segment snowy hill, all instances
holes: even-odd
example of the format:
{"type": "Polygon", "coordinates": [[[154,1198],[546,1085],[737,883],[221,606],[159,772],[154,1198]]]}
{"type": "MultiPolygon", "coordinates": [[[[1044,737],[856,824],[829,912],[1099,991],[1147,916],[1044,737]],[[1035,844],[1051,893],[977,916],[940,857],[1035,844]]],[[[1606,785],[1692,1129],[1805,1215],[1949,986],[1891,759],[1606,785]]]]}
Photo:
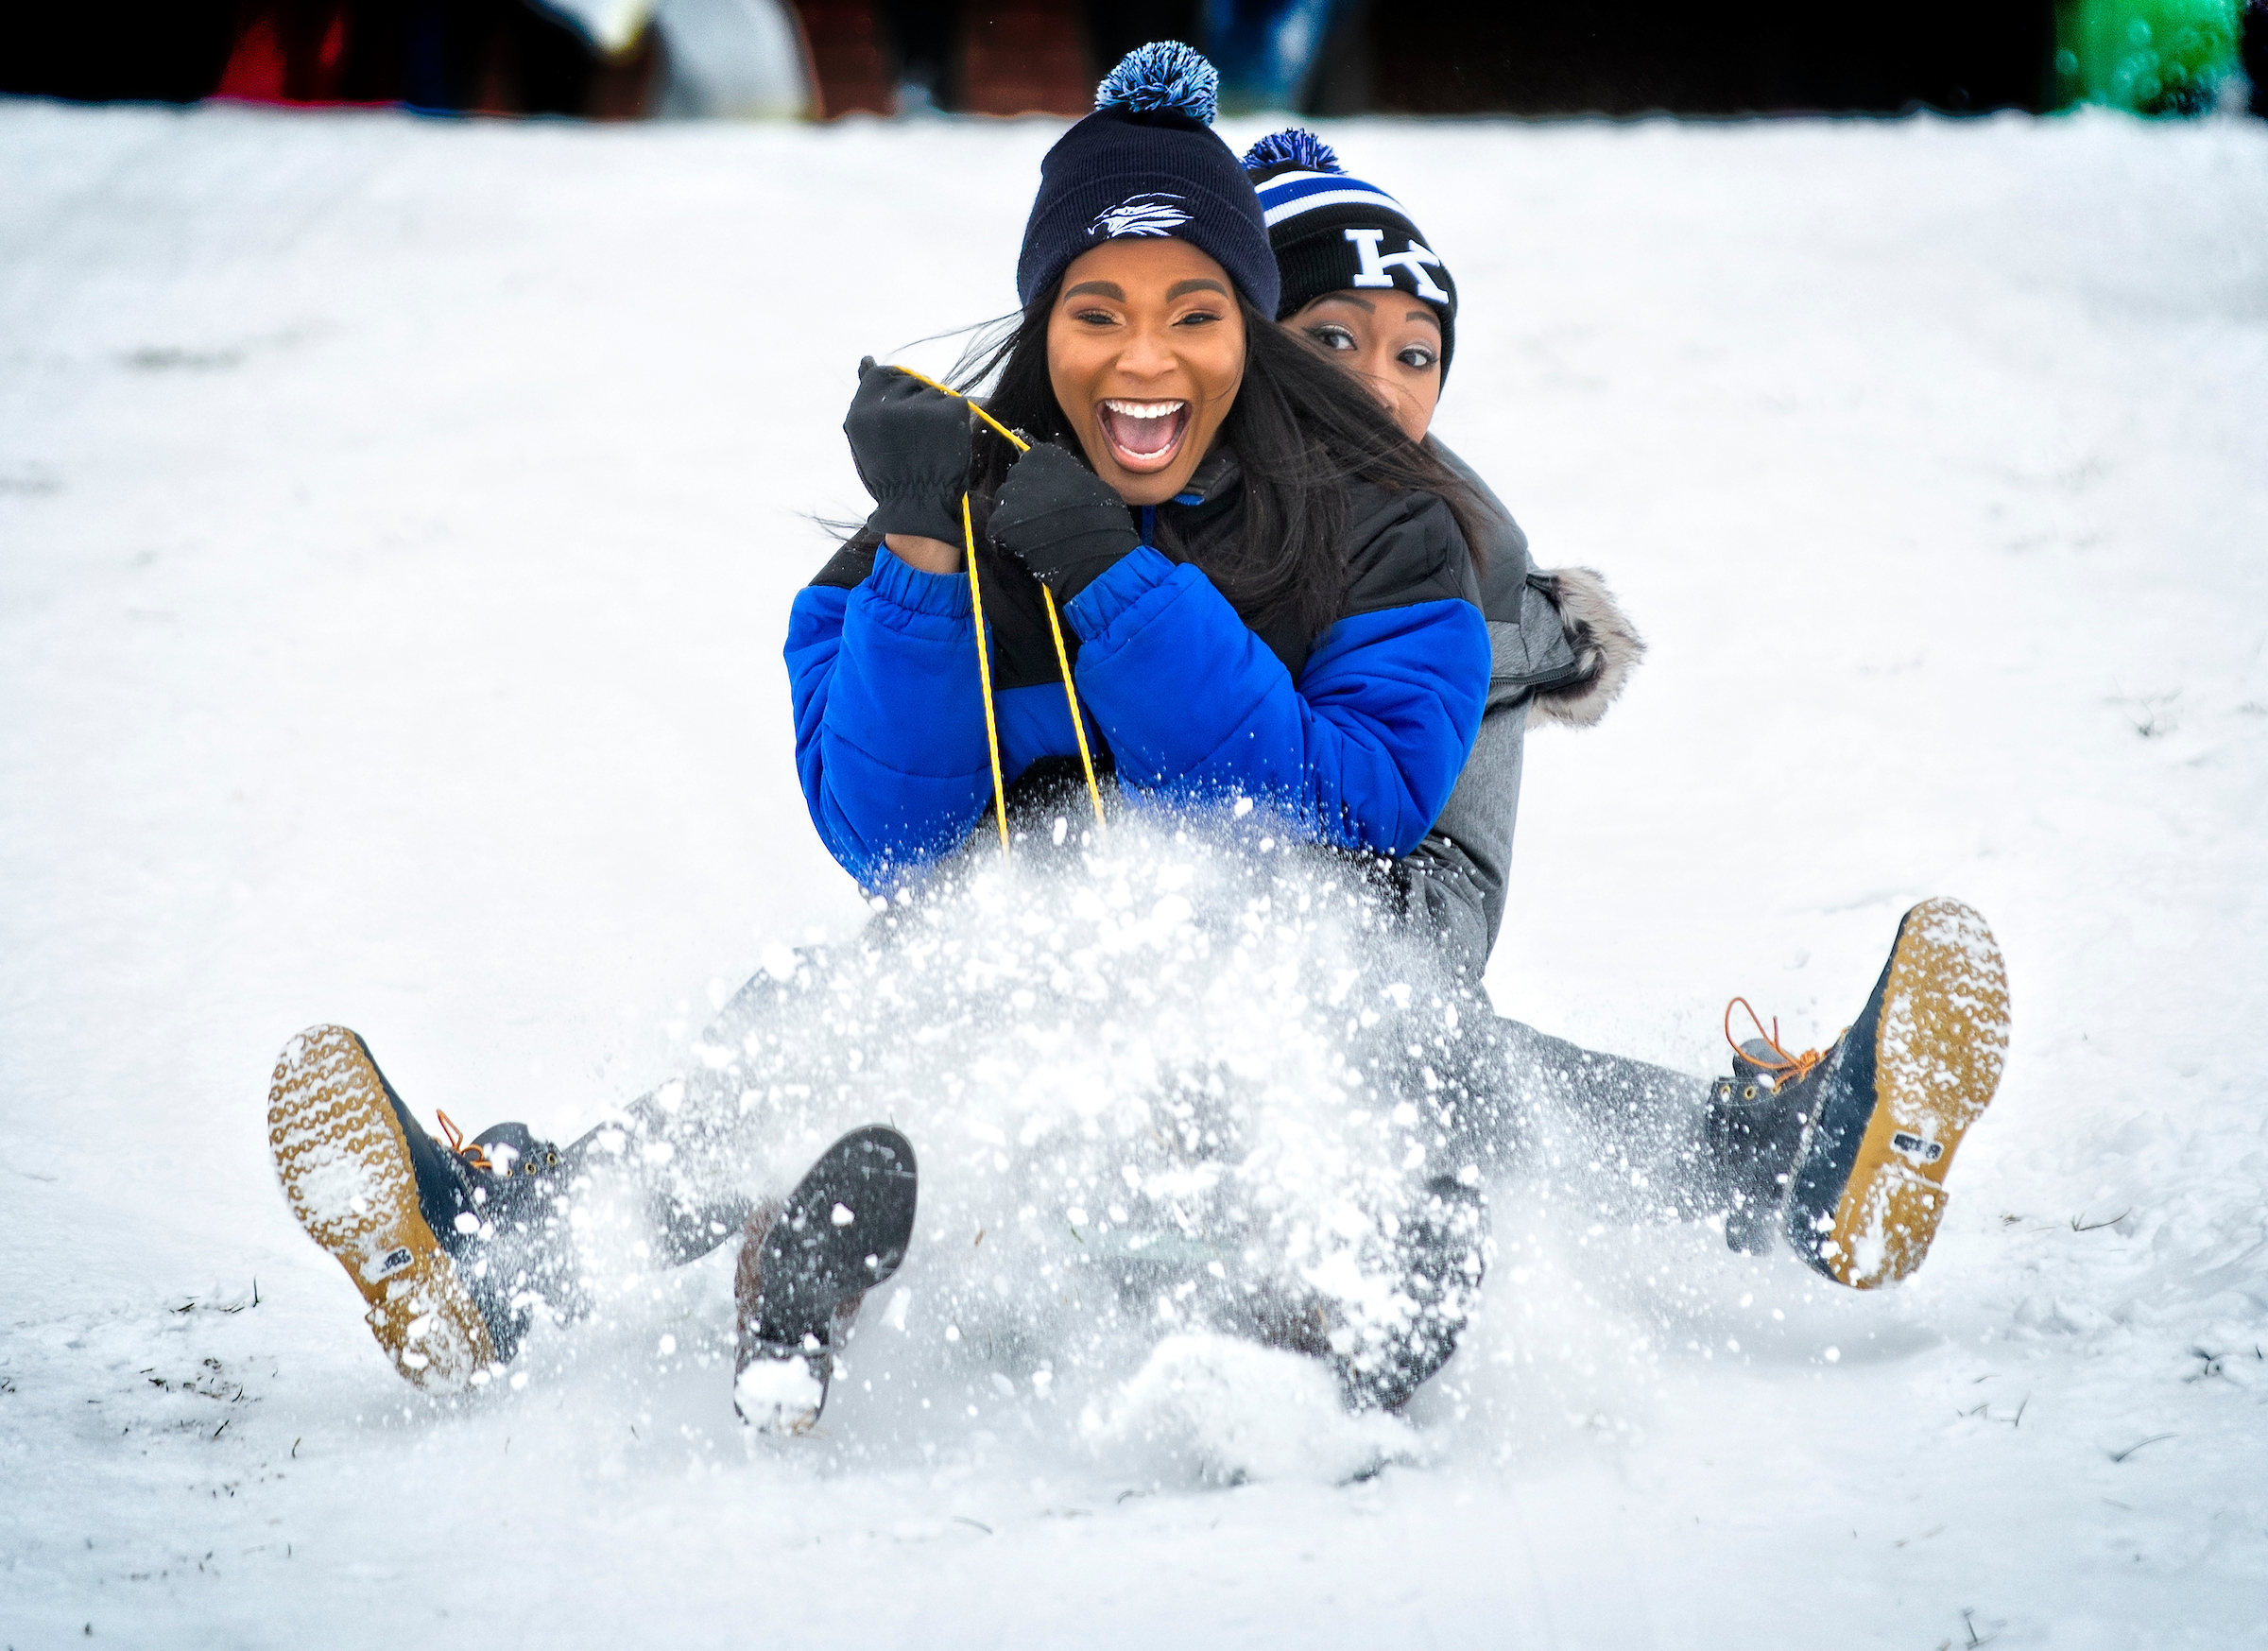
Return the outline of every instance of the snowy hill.
{"type": "Polygon", "coordinates": [[[318,1019],[362,1030],[414,1107],[568,1137],[668,1070],[710,1006],[781,944],[851,933],[864,914],[802,815],[778,650],[787,602],[860,496],[838,430],[856,362],[1007,308],[1013,251],[1050,124],[596,129],[0,104],[0,1642],[226,1646],[404,1643],[1255,1644],[2109,1648],[2268,1643],[2268,127],[2079,119],[1713,126],[1333,125],[1340,153],[1411,204],[1467,295],[1440,428],[1521,514],[1541,560],[1606,570],[1654,651],[1604,727],[1532,740],[1510,920],[1488,983],[1501,1008],[1564,1036],[1706,1073],[1734,991],[1817,1043],[1851,1018],[1905,905],[1945,892],[1982,908],[2007,952],[2017,1019],[2006,1084],[1954,1172],[1952,1212],[1923,1273],[1879,1298],[1834,1293],[1792,1260],[1732,1257],[1705,1230],[1576,1230],[1497,1195],[1498,1262],[1452,1384],[1421,1397],[1384,1472],[1348,1485],[1349,1428],[1280,1376],[1199,1361],[1118,1396],[1140,1428],[1081,1431],[1002,1355],[870,1329],[852,1359],[946,1399],[932,1412],[844,1384],[820,1439],[751,1446],[730,1418],[729,1257],[644,1283],[602,1323],[553,1333],[522,1389],[458,1409],[428,1405],[385,1368],[344,1277],[293,1225],[266,1163],[263,1099],[276,1048],[318,1019]]]}

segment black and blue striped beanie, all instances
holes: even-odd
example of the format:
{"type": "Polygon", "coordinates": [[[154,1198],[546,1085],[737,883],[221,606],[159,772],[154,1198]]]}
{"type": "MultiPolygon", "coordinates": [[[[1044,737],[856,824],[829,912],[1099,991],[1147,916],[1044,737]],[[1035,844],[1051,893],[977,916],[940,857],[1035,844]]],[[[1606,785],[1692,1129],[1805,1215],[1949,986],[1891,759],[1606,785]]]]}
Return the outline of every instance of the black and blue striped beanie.
{"type": "Polygon", "coordinates": [[[1431,304],[1438,314],[1442,335],[1441,365],[1445,375],[1453,349],[1456,284],[1400,203],[1378,186],[1347,175],[1332,148],[1310,131],[1291,127],[1258,141],[1242,162],[1255,184],[1281,285],[1276,318],[1284,319],[1325,293],[1367,287],[1399,288],[1431,304]]]}
{"type": "Polygon", "coordinates": [[[1128,53],[1100,84],[1095,110],[1072,127],[1043,159],[1041,182],[1025,231],[1016,276],[1020,300],[1026,307],[1054,285],[1074,258],[1114,238],[1168,236],[1186,240],[1221,264],[1242,294],[1266,316],[1278,314],[1280,284],[1258,197],[1234,154],[1210,128],[1216,107],[1218,75],[1207,59],[1180,43],[1159,41],[1128,53]]]}

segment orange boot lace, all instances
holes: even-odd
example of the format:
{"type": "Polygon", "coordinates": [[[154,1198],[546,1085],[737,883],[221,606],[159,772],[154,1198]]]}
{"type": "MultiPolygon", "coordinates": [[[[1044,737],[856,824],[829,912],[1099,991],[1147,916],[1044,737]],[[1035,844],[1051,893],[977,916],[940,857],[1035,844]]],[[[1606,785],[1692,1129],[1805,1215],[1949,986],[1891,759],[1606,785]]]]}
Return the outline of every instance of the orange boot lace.
{"type": "Polygon", "coordinates": [[[1736,1054],[1771,1076],[1776,1089],[1792,1081],[1800,1082],[1826,1058],[1823,1052],[1814,1049],[1793,1055],[1779,1043],[1777,1017],[1768,1032],[1761,1018],[1744,998],[1737,996],[1728,1002],[1724,1023],[1725,1038],[1736,1054]],[[1760,1060],[1748,1054],[1734,1038],[1730,1029],[1731,1013],[1736,1006],[1747,1012],[1759,1036],[1777,1058],[1772,1060],[1760,1060]]]}
{"type": "Polygon", "coordinates": [[[473,1167],[495,1174],[494,1166],[483,1148],[476,1143],[469,1146],[464,1144],[459,1130],[446,1113],[437,1109],[437,1118],[449,1142],[451,1150],[473,1167]]]}

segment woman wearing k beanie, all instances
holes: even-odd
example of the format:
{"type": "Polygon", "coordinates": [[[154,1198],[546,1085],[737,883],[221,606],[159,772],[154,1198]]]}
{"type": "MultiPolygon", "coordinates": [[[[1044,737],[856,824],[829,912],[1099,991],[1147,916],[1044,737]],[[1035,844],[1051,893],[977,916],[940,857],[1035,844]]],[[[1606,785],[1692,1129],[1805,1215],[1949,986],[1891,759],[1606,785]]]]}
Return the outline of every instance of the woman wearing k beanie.
{"type": "MultiPolygon", "coordinates": [[[[1292,127],[1260,139],[1243,158],[1257,189],[1281,280],[1278,312],[1282,323],[1347,370],[1388,409],[1400,428],[1451,468],[1484,500],[1482,602],[1493,654],[1487,708],[1464,770],[1424,840],[1395,865],[1411,910],[1430,922],[1451,965],[1477,982],[1502,931],[1524,768],[1524,736],[1531,720],[1581,728],[1596,725],[1635,669],[1645,645],[1592,569],[1535,570],[1524,533],[1485,481],[1429,431],[1454,347],[1459,291],[1448,267],[1401,203],[1378,185],[1348,175],[1332,148],[1311,131],[1292,127]]],[[[1616,1146],[1615,1157],[1658,1165],[1676,1158],[1687,1134],[1679,1115],[1701,1116],[1700,1085],[1677,1073],[1567,1043],[1507,1019],[1497,1023],[1506,1059],[1531,1101],[1544,1096],[1616,1146]]],[[[1521,1151],[1534,1118],[1524,1115],[1496,1146],[1507,1156],[1521,1151]]]]}
{"type": "Polygon", "coordinates": [[[1261,139],[1242,161],[1258,192],[1281,283],[1277,318],[1343,358],[1342,363],[1367,379],[1411,439],[1423,440],[1453,353],[1457,296],[1455,282],[1401,204],[1380,187],[1346,174],[1332,147],[1308,130],[1293,127],[1261,139]]]}
{"type": "Polygon", "coordinates": [[[1366,383],[1405,433],[1452,469],[1487,507],[1481,530],[1482,604],[1491,638],[1492,666],[1488,708],[1467,767],[1423,844],[1400,864],[1414,905],[1428,912],[1451,956],[1475,980],[1481,975],[1501,929],[1524,762],[1524,731],[1532,719],[1579,728],[1595,725],[1624,688],[1645,645],[1592,569],[1535,570],[1525,534],[1485,481],[1429,431],[1455,345],[1458,290],[1451,271],[1402,204],[1380,186],[1347,174],[1334,151],[1312,131],[1290,127],[1255,142],[1242,162],[1257,188],[1280,277],[1279,318],[1366,383]]]}
{"type": "MultiPolygon", "coordinates": [[[[1534,570],[1525,537],[1485,482],[1429,431],[1456,337],[1458,290],[1445,262],[1400,202],[1375,184],[1347,175],[1334,151],[1313,133],[1294,127],[1263,137],[1246,153],[1280,270],[1280,318],[1366,384],[1408,435],[1449,466],[1492,507],[1484,550],[1483,603],[1493,652],[1488,706],[1465,770],[1423,843],[1396,864],[1413,911],[1427,914],[1449,959],[1477,980],[1501,930],[1529,721],[1591,727],[1620,692],[1645,647],[1592,569],[1534,570]]],[[[1769,1038],[1740,1044],[1732,1076],[1706,1085],[1684,1074],[1572,1044],[1505,1018],[1492,1023],[1503,1074],[1522,1105],[1473,1109],[1500,1133],[1490,1145],[1503,1156],[1536,1155],[1556,1114],[1584,1144],[1571,1155],[1605,1175],[1577,1195],[1592,1211],[1636,1218],[1719,1218],[1734,1249],[1768,1250],[1780,1226],[1815,1268],[1864,1288],[1918,1264],[1942,1204],[1901,1206],[1898,1260],[1877,1240],[1864,1253],[1843,1234],[1871,1196],[1848,1192],[1863,1180],[1847,1144],[1858,1130],[1888,1124],[1869,1076],[1848,1122],[1802,1135],[1825,1085],[1810,1085],[1813,1057],[1791,1058],[1769,1038]],[[1798,1160],[1836,1161],[1832,1177],[1790,1172],[1798,1160]],[[1820,1193],[1836,1188],[1832,1216],[1820,1193]]],[[[1989,1037],[1943,1051],[1949,1086],[1974,1085],[1965,1108],[1982,1109],[1998,1070],[1989,1037]]],[[[1992,950],[1982,920],[1945,902],[1909,912],[1893,960],[1928,949],[1923,913],[1957,908],[1992,950]]]]}

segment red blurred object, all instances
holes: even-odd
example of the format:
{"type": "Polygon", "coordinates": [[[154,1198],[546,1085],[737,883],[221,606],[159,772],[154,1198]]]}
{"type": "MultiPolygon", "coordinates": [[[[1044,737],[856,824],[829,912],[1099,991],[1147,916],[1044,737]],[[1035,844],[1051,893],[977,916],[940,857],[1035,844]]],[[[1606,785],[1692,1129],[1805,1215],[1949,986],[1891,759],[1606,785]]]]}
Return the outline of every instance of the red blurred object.
{"type": "Polygon", "coordinates": [[[660,34],[649,25],[627,50],[601,55],[576,28],[527,0],[238,0],[219,73],[209,95],[246,102],[321,107],[389,107],[502,115],[550,114],[599,119],[639,118],[651,112],[663,66],[660,34]]]}
{"type": "Polygon", "coordinates": [[[379,106],[393,99],[348,97],[341,95],[352,22],[349,9],[342,5],[325,9],[280,8],[252,14],[242,22],[213,96],[256,102],[335,106],[379,106]]]}
{"type": "Polygon", "coordinates": [[[965,43],[961,68],[962,108],[971,112],[1005,116],[1037,112],[1078,118],[1093,107],[1095,78],[1074,9],[1045,0],[991,0],[990,5],[964,13],[965,43]]]}
{"type": "Polygon", "coordinates": [[[816,86],[814,116],[829,119],[852,112],[893,113],[896,108],[894,81],[885,55],[884,38],[869,0],[798,0],[792,9],[802,28],[816,86]]]}
{"type": "Polygon", "coordinates": [[[902,80],[922,89],[942,109],[994,115],[1046,113],[1076,117],[1091,110],[1096,75],[1085,38],[1082,7],[1063,0],[986,0],[986,4],[876,4],[874,0],[793,0],[791,8],[803,31],[816,89],[817,115],[828,119],[853,112],[896,113],[902,80]]]}

